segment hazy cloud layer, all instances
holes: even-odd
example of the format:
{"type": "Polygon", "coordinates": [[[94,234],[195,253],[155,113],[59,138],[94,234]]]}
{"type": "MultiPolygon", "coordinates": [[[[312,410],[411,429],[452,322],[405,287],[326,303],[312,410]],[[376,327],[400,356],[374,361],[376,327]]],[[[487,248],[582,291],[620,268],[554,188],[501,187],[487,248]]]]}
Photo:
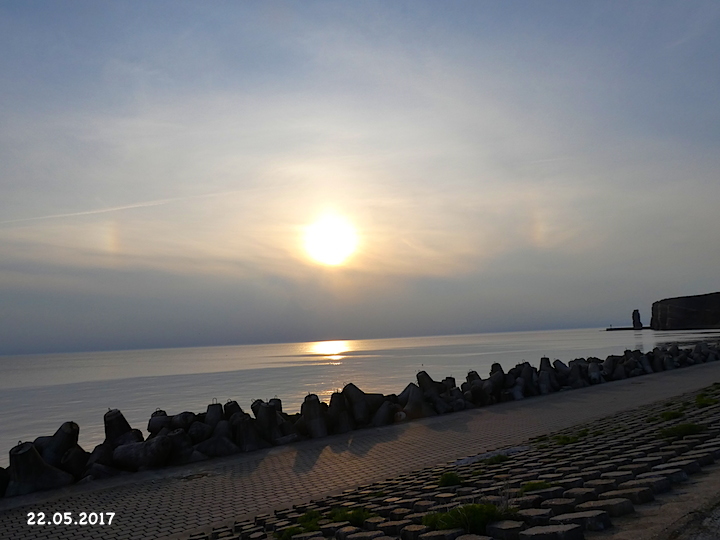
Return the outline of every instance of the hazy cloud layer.
{"type": "Polygon", "coordinates": [[[720,9],[715,2],[644,3],[567,2],[495,4],[467,2],[248,4],[151,3],[22,3],[0,5],[0,235],[0,354],[41,351],[198,345],[588,326],[628,323],[630,310],[640,307],[647,322],[651,302],[665,296],[717,291],[720,110],[716,104],[720,83],[720,9]],[[301,245],[303,228],[328,209],[348,217],[358,229],[361,248],[345,267],[330,269],[311,263],[301,245]]]}

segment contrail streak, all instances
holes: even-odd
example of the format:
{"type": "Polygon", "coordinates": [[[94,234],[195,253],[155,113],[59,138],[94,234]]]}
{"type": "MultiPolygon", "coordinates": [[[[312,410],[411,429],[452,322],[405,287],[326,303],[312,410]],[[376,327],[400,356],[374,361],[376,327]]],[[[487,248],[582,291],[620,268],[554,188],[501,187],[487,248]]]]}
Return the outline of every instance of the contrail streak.
{"type": "Polygon", "coordinates": [[[81,216],[107,213],[132,209],[159,206],[179,201],[197,198],[204,198],[234,193],[232,191],[201,195],[163,199],[138,203],[130,205],[119,206],[78,212],[41,216],[0,221],[0,225],[15,223],[37,221],[81,216]]]}

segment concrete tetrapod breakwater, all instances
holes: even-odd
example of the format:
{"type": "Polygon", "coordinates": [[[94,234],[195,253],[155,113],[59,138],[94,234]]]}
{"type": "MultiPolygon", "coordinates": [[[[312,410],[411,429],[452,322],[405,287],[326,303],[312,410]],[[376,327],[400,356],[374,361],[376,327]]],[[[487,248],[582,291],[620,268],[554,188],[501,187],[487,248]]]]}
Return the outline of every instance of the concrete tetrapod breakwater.
{"type": "Polygon", "coordinates": [[[322,403],[315,394],[307,395],[299,413],[286,414],[278,398],[267,401],[257,400],[251,404],[252,416],[231,400],[224,404],[212,403],[203,413],[183,412],[171,416],[159,409],[149,418],[147,439],[140,430],[132,428],[119,410],[109,410],[104,416],[106,440],[89,453],[78,445],[79,426],[73,422],[65,422],[55,434],[19,444],[10,451],[10,465],[8,470],[0,468],[0,493],[7,497],[63,487],[75,483],[110,477],[137,471],[184,464],[291,443],[299,440],[349,432],[356,429],[381,426],[541,395],[710,362],[716,362],[720,357],[717,344],[699,343],[690,348],[681,348],[677,345],[656,348],[651,352],[627,351],[622,355],[610,355],[604,361],[598,358],[576,359],[566,364],[559,360],[541,359],[538,369],[526,361],[505,372],[499,364],[493,364],[489,375],[485,380],[472,370],[459,388],[452,376],[436,382],[424,371],[417,373],[417,384],[411,383],[398,395],[366,393],[351,383],[332,395],[329,404],[322,403]]]}

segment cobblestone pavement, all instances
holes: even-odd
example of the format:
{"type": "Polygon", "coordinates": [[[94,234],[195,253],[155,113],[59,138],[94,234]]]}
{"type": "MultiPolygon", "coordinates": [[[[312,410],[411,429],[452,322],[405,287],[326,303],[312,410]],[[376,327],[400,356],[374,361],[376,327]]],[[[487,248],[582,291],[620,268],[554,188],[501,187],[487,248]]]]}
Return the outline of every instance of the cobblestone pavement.
{"type": "Polygon", "coordinates": [[[566,428],[687,392],[694,391],[720,380],[720,361],[567,392],[376,429],[364,430],[182,467],[132,475],[75,486],[53,492],[0,500],[0,538],[147,539],[164,538],[282,508],[401,474],[483,452],[519,445],[529,438],[566,428]],[[27,526],[27,513],[43,511],[47,516],[57,512],[116,512],[111,526],[27,526]]]}

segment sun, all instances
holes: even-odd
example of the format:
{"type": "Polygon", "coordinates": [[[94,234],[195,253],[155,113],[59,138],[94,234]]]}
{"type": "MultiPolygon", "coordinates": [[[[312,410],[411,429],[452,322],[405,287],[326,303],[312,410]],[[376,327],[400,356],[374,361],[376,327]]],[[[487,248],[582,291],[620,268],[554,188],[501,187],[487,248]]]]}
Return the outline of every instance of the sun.
{"type": "Polygon", "coordinates": [[[326,215],[307,227],[305,231],[305,248],[309,256],[318,263],[330,266],[337,266],[342,264],[355,252],[358,242],[357,233],[351,223],[343,217],[335,215],[326,215]]]}

